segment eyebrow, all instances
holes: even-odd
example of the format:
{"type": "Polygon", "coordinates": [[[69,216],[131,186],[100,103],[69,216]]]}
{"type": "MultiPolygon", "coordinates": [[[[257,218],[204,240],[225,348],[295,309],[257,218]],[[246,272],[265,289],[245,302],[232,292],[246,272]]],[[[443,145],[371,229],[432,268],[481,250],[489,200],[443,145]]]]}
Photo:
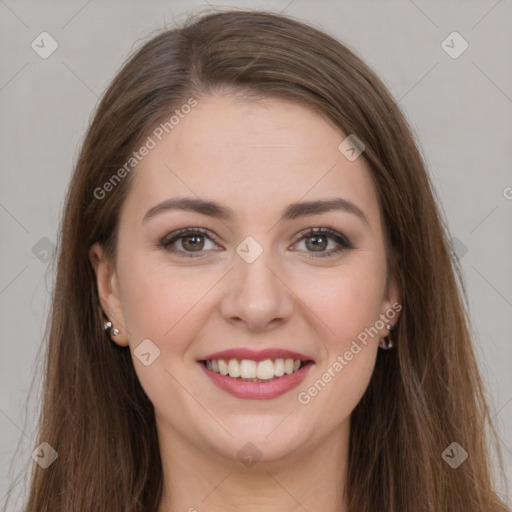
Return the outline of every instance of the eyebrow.
{"type": "MultiPolygon", "coordinates": [[[[176,198],[166,200],[150,208],[145,214],[142,220],[143,223],[156,216],[162,213],[170,211],[189,211],[226,221],[231,220],[234,216],[233,210],[216,202],[190,197],[176,198]]],[[[362,210],[355,204],[345,199],[336,197],[328,199],[305,202],[298,202],[288,205],[282,213],[280,221],[290,221],[305,216],[312,215],[316,215],[336,210],[350,213],[358,217],[369,226],[370,225],[368,219],[362,210]]]]}

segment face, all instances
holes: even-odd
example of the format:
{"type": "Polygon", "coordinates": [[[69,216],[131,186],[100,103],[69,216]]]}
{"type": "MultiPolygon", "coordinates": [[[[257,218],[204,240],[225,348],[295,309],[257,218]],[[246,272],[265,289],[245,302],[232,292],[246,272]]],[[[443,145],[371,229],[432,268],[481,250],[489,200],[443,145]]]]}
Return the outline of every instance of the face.
{"type": "Polygon", "coordinates": [[[154,406],[160,437],[179,440],[207,455],[234,460],[244,444],[253,443],[263,460],[274,461],[291,455],[299,446],[303,455],[338,433],[348,431],[349,417],[365,391],[374,367],[380,337],[388,336],[387,324],[396,324],[400,299],[394,277],[387,281],[385,240],[376,192],[363,156],[351,161],[337,148],[346,135],[313,111],[282,99],[250,102],[230,96],[201,97],[197,105],[160,139],[152,135],[156,144],[133,172],[131,188],[120,214],[117,261],[109,262],[98,244],[89,253],[97,274],[99,292],[106,314],[121,331],[116,342],[129,346],[139,381],[154,406]],[[169,201],[190,198],[186,209],[172,208],[169,201]],[[221,207],[197,208],[198,201],[214,202],[221,207]],[[320,209],[317,202],[330,201],[338,207],[320,209]],[[262,378],[253,383],[254,372],[262,378]],[[309,209],[299,205],[312,202],[309,209]]]}

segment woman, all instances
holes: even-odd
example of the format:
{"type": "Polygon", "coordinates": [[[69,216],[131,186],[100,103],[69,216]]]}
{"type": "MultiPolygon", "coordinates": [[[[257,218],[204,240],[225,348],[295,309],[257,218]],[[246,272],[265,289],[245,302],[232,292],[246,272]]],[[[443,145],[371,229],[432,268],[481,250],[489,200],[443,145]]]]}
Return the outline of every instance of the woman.
{"type": "Polygon", "coordinates": [[[495,490],[484,429],[490,420],[471,344],[464,289],[458,290],[459,269],[450,256],[448,234],[435,201],[435,195],[407,123],[381,81],[348,49],[322,32],[286,17],[262,12],[223,12],[190,21],[183,28],[166,31],[145,44],[121,70],[102,99],[85,140],[70,186],[63,220],[37,454],[47,463],[34,465],[27,511],[283,511],[300,510],[335,512],[507,511],[495,490]]]}

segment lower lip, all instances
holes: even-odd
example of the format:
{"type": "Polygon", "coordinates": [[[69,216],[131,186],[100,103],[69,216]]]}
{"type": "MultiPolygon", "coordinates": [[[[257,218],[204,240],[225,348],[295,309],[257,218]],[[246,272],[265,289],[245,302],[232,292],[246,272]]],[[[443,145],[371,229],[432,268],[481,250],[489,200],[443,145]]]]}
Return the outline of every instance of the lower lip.
{"type": "Polygon", "coordinates": [[[265,382],[253,382],[239,381],[234,378],[220,374],[208,369],[201,361],[199,363],[203,370],[216,386],[228,393],[238,398],[258,400],[266,400],[275,398],[284,394],[299,385],[306,376],[313,363],[309,362],[302,368],[298,371],[292,374],[283,376],[276,379],[265,382]]]}

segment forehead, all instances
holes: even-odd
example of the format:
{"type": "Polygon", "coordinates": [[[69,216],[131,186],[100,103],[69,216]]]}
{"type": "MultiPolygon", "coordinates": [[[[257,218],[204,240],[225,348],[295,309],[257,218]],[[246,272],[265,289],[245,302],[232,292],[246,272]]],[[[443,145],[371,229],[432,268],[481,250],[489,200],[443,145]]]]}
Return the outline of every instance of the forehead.
{"type": "Polygon", "coordinates": [[[241,220],[266,213],[273,217],[290,203],[336,196],[352,201],[364,210],[372,223],[380,221],[376,193],[367,164],[362,157],[350,162],[339,150],[338,146],[346,136],[341,130],[310,109],[288,101],[275,99],[248,101],[232,96],[208,96],[199,99],[197,104],[188,114],[176,117],[166,130],[150,133],[154,146],[133,171],[133,183],[124,207],[141,218],[146,210],[158,202],[174,197],[195,196],[216,201],[229,206],[241,220]]]}

